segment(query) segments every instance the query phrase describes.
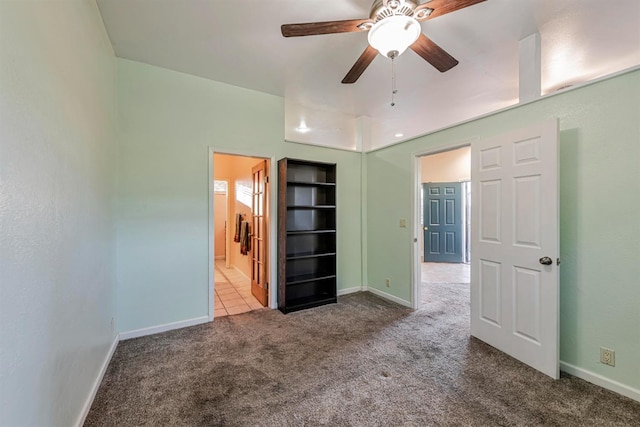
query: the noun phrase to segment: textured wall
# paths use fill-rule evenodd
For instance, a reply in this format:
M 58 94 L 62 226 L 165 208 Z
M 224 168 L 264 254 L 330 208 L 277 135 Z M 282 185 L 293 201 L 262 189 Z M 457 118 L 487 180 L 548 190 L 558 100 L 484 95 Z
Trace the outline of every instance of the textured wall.
M 367 155 L 368 181 L 367 207 L 368 217 L 368 284 L 406 300 L 411 297 L 411 230 L 397 228 L 398 218 L 410 218 L 413 193 L 413 171 L 414 153 L 454 146 L 476 137 L 491 136 L 539 122 L 547 118 L 558 117 L 560 126 L 560 233 L 562 265 L 560 271 L 561 361 L 640 391 L 640 289 L 638 285 L 640 244 L 640 132 L 638 113 L 640 109 L 640 70 L 620 76 L 570 91 L 372 153 Z M 599 363 L 599 346 L 616 349 L 616 368 Z M 388 276 L 396 286 L 388 289 L 384 281 Z
M 118 330 L 127 331 L 202 317 L 208 315 L 208 177 L 209 147 L 222 152 L 229 151 L 264 157 L 289 157 L 338 163 L 338 289 L 361 286 L 361 154 L 326 148 L 284 142 L 284 103 L 282 98 L 131 61 L 118 59 L 119 144 L 118 155 L 117 239 Z
M 1 143 L 0 242 L 0 424 L 7 426 L 67 426 L 77 423 L 114 337 L 110 324 L 115 310 L 112 203 L 116 130 L 116 62 L 96 5 L 93 1 L 23 2 L 1 1 L 0 6 L 0 139 Z

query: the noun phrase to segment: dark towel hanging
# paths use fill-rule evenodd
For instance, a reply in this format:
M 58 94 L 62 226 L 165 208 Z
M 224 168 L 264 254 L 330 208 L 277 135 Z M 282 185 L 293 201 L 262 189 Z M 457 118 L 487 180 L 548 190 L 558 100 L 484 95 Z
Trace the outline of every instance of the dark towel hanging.
M 235 216 L 235 227 L 234 242 L 240 242 L 242 215 L 238 213 Z
M 240 251 L 242 255 L 247 255 L 251 249 L 250 238 L 250 224 L 246 221 L 242 221 L 241 225 L 240 240 Z

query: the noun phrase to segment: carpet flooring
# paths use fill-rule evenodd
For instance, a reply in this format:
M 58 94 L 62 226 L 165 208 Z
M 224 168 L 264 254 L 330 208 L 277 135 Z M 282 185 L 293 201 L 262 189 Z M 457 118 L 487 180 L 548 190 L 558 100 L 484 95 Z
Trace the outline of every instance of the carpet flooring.
M 423 308 L 415 312 L 365 292 L 339 297 L 339 303 L 285 315 L 276 310 L 264 309 L 218 319 L 211 323 L 121 342 L 118 346 L 84 426 L 406 426 L 640 426 L 640 403 L 565 374 L 555 381 L 469 336 L 469 284 L 431 284 L 422 288 Z

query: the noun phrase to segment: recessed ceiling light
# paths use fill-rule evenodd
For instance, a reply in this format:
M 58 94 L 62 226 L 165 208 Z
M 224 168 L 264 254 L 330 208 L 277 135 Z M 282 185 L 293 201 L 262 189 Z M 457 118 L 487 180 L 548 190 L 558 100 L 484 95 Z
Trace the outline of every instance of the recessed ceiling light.
M 402 137 L 405 135 L 402 133 L 397 133 L 396 132 L 395 137 Z
M 300 125 L 296 128 L 295 129 L 297 132 L 302 133 L 306 133 L 310 131 L 311 129 L 307 127 L 305 121 L 301 121 Z

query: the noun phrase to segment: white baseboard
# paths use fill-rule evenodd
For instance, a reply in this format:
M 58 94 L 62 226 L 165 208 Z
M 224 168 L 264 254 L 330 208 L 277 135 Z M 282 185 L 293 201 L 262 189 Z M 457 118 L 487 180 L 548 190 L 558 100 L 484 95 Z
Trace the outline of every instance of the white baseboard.
M 348 288 L 340 289 L 337 290 L 337 296 L 340 296 L 358 292 L 362 291 L 364 289 L 360 286 L 356 286 L 358 287 L 352 287 Z
M 92 386 L 91 391 L 89 395 L 86 400 L 77 422 L 76 424 L 78 427 L 82 427 L 90 410 L 98 390 L 100 386 L 109 364 L 120 340 L 119 334 L 116 334 L 113 341 L 103 362 L 97 377 L 94 382 Z
M 640 390 L 638 390 L 614 380 L 609 379 L 601 375 L 579 367 L 570 364 L 562 361 L 560 361 L 560 370 L 594 384 L 627 397 L 640 402 Z
M 119 333 L 120 340 L 125 340 L 145 336 L 177 329 L 196 325 L 209 322 L 209 315 L 196 318 L 149 327 Z
M 391 301 L 410 308 L 414 308 L 413 307 L 411 302 L 392 295 L 375 288 L 371 287 L 366 287 L 364 290 L 372 293 L 380 297 Z

